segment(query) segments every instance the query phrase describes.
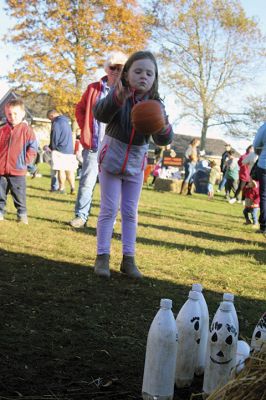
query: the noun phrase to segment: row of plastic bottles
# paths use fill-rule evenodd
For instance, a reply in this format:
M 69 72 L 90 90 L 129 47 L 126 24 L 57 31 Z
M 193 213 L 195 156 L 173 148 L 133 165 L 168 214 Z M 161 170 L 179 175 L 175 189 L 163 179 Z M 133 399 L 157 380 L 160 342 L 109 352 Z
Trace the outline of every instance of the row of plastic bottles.
M 174 393 L 174 384 L 179 388 L 190 386 L 195 374 L 201 376 L 204 372 L 203 391 L 208 395 L 218 387 L 224 385 L 230 378 L 232 372 L 237 373 L 243 368 L 245 359 L 250 355 L 250 346 L 244 341 L 238 340 L 239 326 L 237 314 L 233 303 L 234 295 L 226 292 L 221 303 L 215 314 L 209 330 L 209 314 L 207 305 L 202 292 L 202 286 L 198 284 L 193 284 L 187 300 L 180 310 L 175 321 L 172 311 L 172 299 L 162 299 L 160 303 L 160 309 L 157 313 L 150 327 L 147 342 L 142 391 L 143 400 L 172 400 Z M 256 351 L 266 350 L 266 312 L 257 324 L 252 337 L 251 348 Z

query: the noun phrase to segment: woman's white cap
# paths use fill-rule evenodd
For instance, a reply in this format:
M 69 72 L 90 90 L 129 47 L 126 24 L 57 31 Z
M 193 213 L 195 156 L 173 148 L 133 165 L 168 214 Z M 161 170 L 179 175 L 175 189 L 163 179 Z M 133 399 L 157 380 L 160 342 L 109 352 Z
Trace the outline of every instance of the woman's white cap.
M 106 60 L 104 64 L 104 68 L 105 72 L 107 72 L 107 68 L 111 65 L 124 65 L 127 60 L 128 57 L 122 52 L 120 51 L 113 51 L 108 55 Z

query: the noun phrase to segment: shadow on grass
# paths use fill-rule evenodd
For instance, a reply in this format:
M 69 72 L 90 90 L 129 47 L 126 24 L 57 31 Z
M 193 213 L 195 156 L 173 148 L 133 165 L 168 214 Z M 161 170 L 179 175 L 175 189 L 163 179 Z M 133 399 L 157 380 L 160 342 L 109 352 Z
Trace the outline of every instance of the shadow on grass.
M 142 215 L 156 218 L 156 217 L 172 219 L 177 220 L 182 220 L 183 222 L 184 217 L 185 216 L 180 214 L 180 208 L 178 208 L 178 204 L 176 210 L 174 209 L 170 211 L 172 212 L 168 214 L 162 213 L 157 209 L 154 211 L 147 211 L 139 210 L 138 213 Z M 191 208 L 187 208 L 185 209 L 190 209 L 194 212 L 197 211 L 201 213 L 205 213 L 209 215 L 226 216 L 227 216 L 227 214 L 225 213 L 220 213 L 209 211 L 202 209 Z M 240 216 L 228 214 L 228 219 L 229 217 L 230 219 L 235 219 L 239 220 Z M 206 223 L 205 220 L 204 223 Z
M 66 399 L 113 399 L 117 400 L 140 399 L 147 333 L 151 322 L 158 309 L 161 298 L 166 297 L 173 299 L 173 310 L 175 315 L 186 300 L 189 288 L 166 281 L 146 278 L 141 281 L 132 281 L 112 270 L 112 278 L 108 281 L 102 280 L 93 274 L 93 269 L 73 263 L 59 262 L 27 254 L 15 253 L 0 249 L 1 309 L 1 318 L 2 324 L 0 346 L 1 368 L 0 395 L 12 399 L 25 396 L 34 396 L 39 399 L 49 398 Z M 236 305 L 239 312 L 240 323 L 246 329 L 241 333 L 250 337 L 259 316 L 264 311 L 265 303 L 237 296 Z M 197 393 L 201 392 L 201 381 L 197 380 L 192 388 L 181 391 L 176 391 L 174 399 L 189 399 L 192 392 Z M 205 296 L 212 316 L 215 311 L 222 294 L 206 291 Z
M 152 228 L 165 231 L 167 232 L 171 232 L 185 234 L 189 234 L 189 235 L 194 237 L 208 240 L 212 240 L 226 242 L 232 242 L 242 244 L 247 244 L 254 245 L 254 243 L 261 247 L 266 247 L 266 239 L 265 242 L 259 242 L 255 240 L 249 240 L 222 235 L 215 234 L 202 231 L 193 231 L 185 229 L 179 228 L 175 228 L 163 225 L 147 224 L 139 222 L 138 225 L 143 227 Z
M 247 248 L 243 249 L 243 248 L 228 250 L 227 251 L 221 250 L 217 250 L 209 248 L 193 245 L 187 244 L 183 244 L 161 240 L 151 239 L 138 236 L 136 241 L 145 245 L 149 245 L 158 247 L 158 251 L 160 247 L 161 247 L 183 251 L 185 250 L 190 251 L 196 254 L 204 253 L 209 256 L 228 256 L 233 255 L 231 256 L 239 255 L 243 256 L 246 255 L 250 257 L 254 257 L 257 262 L 262 265 L 265 265 L 265 249 L 259 249 Z
M 35 196 L 37 195 L 27 193 L 27 198 L 33 198 L 43 200 L 47 202 L 56 202 L 67 203 L 75 201 L 75 196 L 70 195 L 66 194 L 62 194 L 54 192 L 49 194 L 45 196 Z M 39 192 L 39 189 L 38 190 Z

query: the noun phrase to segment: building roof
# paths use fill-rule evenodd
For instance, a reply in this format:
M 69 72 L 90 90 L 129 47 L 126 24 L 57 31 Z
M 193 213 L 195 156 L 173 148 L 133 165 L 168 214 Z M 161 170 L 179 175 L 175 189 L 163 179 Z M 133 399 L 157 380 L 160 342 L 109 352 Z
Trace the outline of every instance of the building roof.
M 176 154 L 179 156 L 183 156 L 188 146 L 192 140 L 192 139 L 196 137 L 200 140 L 200 137 L 180 134 L 175 134 L 171 145 L 171 148 L 175 150 Z M 205 151 L 207 156 L 221 156 L 222 154 L 225 150 L 225 146 L 228 142 L 221 139 L 209 138 L 206 139 L 206 144 Z M 236 156 L 237 157 L 241 156 L 240 155 L 234 148 Z

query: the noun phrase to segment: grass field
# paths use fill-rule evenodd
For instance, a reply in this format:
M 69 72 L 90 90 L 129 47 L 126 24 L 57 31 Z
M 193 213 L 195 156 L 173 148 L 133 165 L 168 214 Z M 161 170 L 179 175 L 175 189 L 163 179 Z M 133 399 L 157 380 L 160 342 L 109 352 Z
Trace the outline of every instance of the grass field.
M 120 216 L 118 217 L 112 244 L 111 266 L 112 278 L 108 281 L 102 280 L 93 274 L 93 265 L 96 254 L 96 225 L 99 208 L 99 189 L 96 185 L 91 216 L 87 228 L 75 232 L 67 223 L 73 216 L 75 198 L 69 195 L 61 195 L 49 192 L 49 172 L 45 165 L 41 165 L 43 178 L 28 181 L 27 195 L 29 222 L 28 226 L 16 223 L 16 213 L 10 197 L 8 201 L 6 221 L 1 223 L 0 230 L 1 327 L 0 334 L 0 399 L 115 399 L 140 399 L 147 333 L 151 322 L 159 307 L 160 298 L 166 297 L 173 299 L 173 311 L 175 315 L 186 300 L 192 283 L 199 282 L 204 286 L 204 294 L 212 317 L 218 306 L 224 292 L 234 292 L 240 325 L 240 337 L 249 341 L 258 319 L 265 310 L 266 266 L 266 239 L 243 224 L 242 205 L 228 205 L 220 194 L 211 202 L 204 195 L 182 196 L 172 193 L 157 192 L 147 186 L 143 189 L 139 209 L 139 223 L 137 243 L 137 262 L 145 277 L 141 282 L 131 281 L 119 273 L 119 264 L 121 259 Z M 191 394 L 201 392 L 201 380 L 197 379 L 192 388 L 175 392 L 175 399 L 189 399 Z

